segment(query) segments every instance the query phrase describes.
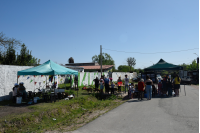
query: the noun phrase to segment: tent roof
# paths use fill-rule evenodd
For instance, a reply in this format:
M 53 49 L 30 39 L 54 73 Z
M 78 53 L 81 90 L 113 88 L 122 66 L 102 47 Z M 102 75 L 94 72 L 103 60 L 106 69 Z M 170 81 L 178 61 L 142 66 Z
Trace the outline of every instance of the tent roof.
M 162 59 L 160 59 L 159 62 L 154 65 L 151 66 L 144 69 L 146 71 L 163 70 L 182 70 L 183 68 L 183 67 L 169 63 L 168 63 Z
M 18 75 L 78 75 L 78 71 L 73 70 L 68 68 L 66 68 L 58 64 L 57 64 L 50 60 L 49 60 L 43 64 L 39 65 L 39 66 L 23 70 L 22 71 L 18 71 Z

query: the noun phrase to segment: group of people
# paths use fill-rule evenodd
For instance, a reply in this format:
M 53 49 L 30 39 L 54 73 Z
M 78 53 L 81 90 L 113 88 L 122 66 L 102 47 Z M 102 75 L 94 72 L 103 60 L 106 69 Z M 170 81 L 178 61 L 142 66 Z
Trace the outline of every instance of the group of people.
M 114 81 L 113 83 L 112 78 L 108 78 L 108 76 L 106 77 L 105 75 L 101 75 L 101 77 L 99 80 L 97 76 L 95 80 L 94 78 L 95 86 L 95 88 L 98 89 L 100 85 L 100 92 L 103 93 L 104 86 L 105 88 L 105 93 L 108 93 L 108 95 L 110 90 L 112 95 L 113 93 L 114 95 L 114 87 L 116 86 L 118 87 L 118 91 L 121 91 L 121 86 L 123 86 L 122 83 L 121 77 L 119 77 L 116 84 L 114 84 Z M 125 94 L 127 90 L 128 92 L 129 84 L 129 78 L 128 80 L 127 75 L 125 75 Z
M 172 89 L 174 92 L 174 97 L 179 97 L 179 92 L 181 79 L 180 78 L 177 73 L 175 75 L 172 79 L 168 77 L 170 76 L 168 75 L 167 75 L 162 79 L 164 80 L 159 80 L 158 83 L 157 88 L 156 86 L 150 78 L 151 77 L 147 76 L 146 79 L 145 83 L 143 79 L 142 79 L 137 83 L 139 84 L 134 86 L 133 82 L 130 86 L 129 84 L 129 94 L 128 92 L 129 98 L 133 98 L 137 93 L 138 100 L 142 99 L 144 92 L 146 92 L 147 98 L 147 100 L 151 100 L 151 98 L 157 96 L 155 95 L 162 96 L 169 96 L 169 97 L 173 96 L 172 93 Z
M 22 82 L 18 83 L 20 84 L 16 83 L 14 84 L 13 91 L 13 102 L 16 102 L 16 97 L 20 95 L 21 96 L 26 99 L 27 98 L 27 94 L 26 89 L 24 86 L 24 83 Z

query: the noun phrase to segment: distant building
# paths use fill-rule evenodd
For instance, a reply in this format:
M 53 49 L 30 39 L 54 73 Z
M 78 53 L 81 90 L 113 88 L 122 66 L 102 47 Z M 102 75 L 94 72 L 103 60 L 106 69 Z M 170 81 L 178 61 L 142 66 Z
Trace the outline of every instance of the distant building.
M 101 72 L 101 65 L 97 64 L 99 63 L 94 62 L 91 62 L 87 63 L 73 63 L 65 64 L 64 66 L 71 69 L 75 70 L 76 68 L 76 67 L 80 69 L 84 68 L 82 69 L 85 69 L 81 72 Z M 112 73 L 112 69 L 114 65 L 102 65 L 102 72 L 107 72 L 111 71 Z

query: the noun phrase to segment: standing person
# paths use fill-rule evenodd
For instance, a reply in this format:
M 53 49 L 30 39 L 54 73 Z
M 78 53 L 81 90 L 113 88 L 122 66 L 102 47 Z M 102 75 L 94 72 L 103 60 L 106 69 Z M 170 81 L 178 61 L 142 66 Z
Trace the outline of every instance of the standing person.
M 164 96 L 166 96 L 167 90 L 168 89 L 166 83 L 166 77 L 164 77 L 162 83 L 162 88 L 163 92 L 162 92 Z
M 100 82 L 100 93 L 103 94 L 104 84 L 103 83 L 103 79 L 101 79 Z
M 170 78 L 168 76 L 167 78 L 167 82 L 168 92 L 168 96 L 171 97 L 172 95 L 172 83 Z
M 153 83 L 149 76 L 147 74 L 145 83 L 146 85 L 146 90 L 147 96 L 147 100 L 151 100 L 152 87 Z
M 76 88 L 78 88 L 78 75 L 75 75 L 74 79 L 75 87 Z
M 109 80 L 106 76 L 104 80 L 105 88 L 105 93 L 106 91 L 109 95 Z
M 97 76 L 96 79 L 92 80 L 95 82 L 95 88 L 98 89 L 99 87 L 99 80 Z
M 17 83 L 15 83 L 13 89 L 13 103 L 16 103 L 16 98 L 19 86 Z
M 138 100 L 141 100 L 139 99 L 143 100 L 142 97 L 143 99 L 143 94 L 145 85 L 144 84 L 144 80 L 142 78 L 138 83 L 138 89 L 139 93 L 138 96 Z
M 128 79 L 126 74 L 125 76 L 125 94 L 126 92 L 126 88 L 128 90 L 129 78 Z
M 162 92 L 162 84 L 161 80 L 159 80 L 158 87 L 158 95 L 160 96 Z
M 131 99 L 133 99 L 134 95 L 135 87 L 134 88 L 134 83 L 131 83 L 130 90 Z
M 118 92 L 121 92 L 121 89 L 122 81 L 120 76 L 117 81 L 118 83 Z
M 176 76 L 174 80 L 174 86 L 175 92 L 175 96 L 179 97 L 179 93 L 180 85 L 181 80 L 178 74 L 176 74 Z
M 156 93 L 156 88 L 154 84 L 152 86 L 152 97 L 155 97 Z
M 21 82 L 19 85 L 19 92 L 22 93 L 24 99 L 25 98 L 26 100 L 27 96 L 26 89 L 23 84 L 25 83 Z
M 111 94 L 114 94 L 114 86 L 115 86 L 113 82 L 111 82 Z

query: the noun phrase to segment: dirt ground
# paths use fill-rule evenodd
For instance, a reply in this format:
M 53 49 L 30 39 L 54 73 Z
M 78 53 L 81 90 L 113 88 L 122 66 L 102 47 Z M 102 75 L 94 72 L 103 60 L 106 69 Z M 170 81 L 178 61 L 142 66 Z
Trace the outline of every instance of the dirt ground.
M 25 106 L 18 107 L 10 106 L 1 106 L 0 109 L 0 118 L 3 118 L 10 115 L 19 114 L 30 112 L 32 111 Z

